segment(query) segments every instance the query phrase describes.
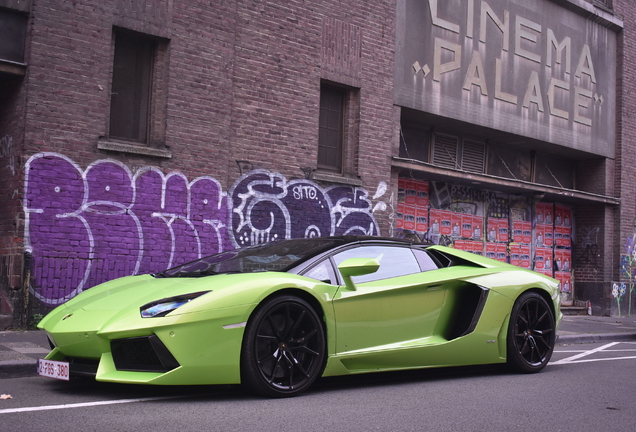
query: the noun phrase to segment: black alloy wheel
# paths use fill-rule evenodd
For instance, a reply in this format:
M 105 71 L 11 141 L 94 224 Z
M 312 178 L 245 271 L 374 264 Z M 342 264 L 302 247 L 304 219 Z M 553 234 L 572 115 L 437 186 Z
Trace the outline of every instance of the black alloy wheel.
M 321 375 L 324 365 L 326 347 L 324 328 L 320 318 L 308 303 L 295 296 L 284 295 L 267 300 L 257 308 L 248 322 L 243 342 L 241 357 L 241 382 L 251 390 L 261 395 L 271 397 L 285 397 L 294 396 L 304 391 Z
M 534 292 L 526 292 L 519 297 L 512 309 L 509 326 L 507 344 L 508 356 L 507 361 L 509 366 L 516 371 L 526 373 L 538 372 L 544 368 L 550 360 L 556 340 L 555 320 L 550 306 L 542 296 Z

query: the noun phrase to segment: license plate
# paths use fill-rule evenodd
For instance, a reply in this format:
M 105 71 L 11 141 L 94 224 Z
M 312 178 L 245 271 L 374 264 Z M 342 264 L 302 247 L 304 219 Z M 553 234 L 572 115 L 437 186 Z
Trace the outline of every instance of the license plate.
M 67 362 L 55 361 L 51 360 L 39 359 L 38 366 L 38 375 L 62 380 L 69 380 L 69 363 Z

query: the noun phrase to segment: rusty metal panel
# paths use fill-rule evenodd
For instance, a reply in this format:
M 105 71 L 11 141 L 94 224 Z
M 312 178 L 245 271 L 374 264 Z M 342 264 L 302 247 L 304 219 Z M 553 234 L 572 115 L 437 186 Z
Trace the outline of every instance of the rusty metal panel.
M 397 15 L 395 101 L 398 105 L 606 157 L 614 157 L 616 101 L 616 22 L 612 28 L 601 25 L 604 21 L 578 13 L 575 7 L 566 9 L 549 0 L 398 0 Z

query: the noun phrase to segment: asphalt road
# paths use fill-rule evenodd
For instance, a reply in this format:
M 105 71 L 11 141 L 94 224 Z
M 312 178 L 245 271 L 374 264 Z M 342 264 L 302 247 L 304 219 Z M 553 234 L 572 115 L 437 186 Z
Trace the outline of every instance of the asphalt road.
M 157 387 L 102 384 L 88 381 L 66 382 L 39 377 L 0 379 L 0 394 L 10 395 L 12 399 L 0 399 L 0 430 L 5 431 L 63 430 L 67 432 L 84 431 L 327 431 L 513 431 L 634 431 L 636 415 L 636 342 L 604 342 L 558 346 L 551 363 L 543 372 L 533 375 L 515 375 L 493 366 L 443 369 L 376 374 L 324 379 L 302 396 L 290 399 L 263 399 L 244 393 L 239 387 Z

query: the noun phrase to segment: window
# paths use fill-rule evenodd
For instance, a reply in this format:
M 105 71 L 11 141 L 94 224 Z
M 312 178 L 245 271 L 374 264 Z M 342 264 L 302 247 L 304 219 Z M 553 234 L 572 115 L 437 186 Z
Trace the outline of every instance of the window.
M 545 185 L 553 186 L 561 188 L 574 189 L 575 185 L 574 179 L 575 175 L 575 165 L 573 160 L 559 157 L 551 154 L 543 154 L 537 153 L 535 155 L 534 178 L 534 182 Z
M 326 259 L 302 275 L 311 278 L 330 284 L 336 284 L 337 279 L 335 277 L 331 263 L 329 259 Z
M 337 172 L 341 173 L 343 166 L 342 162 L 343 156 L 344 128 L 345 91 L 337 88 L 322 85 L 320 97 L 319 136 L 318 161 L 318 168 Z
M 418 262 L 410 248 L 402 247 L 378 246 L 365 246 L 346 250 L 335 255 L 334 259 L 337 265 L 350 258 L 372 258 L 377 259 L 380 263 L 380 268 L 374 273 L 361 276 L 357 276 L 352 278 L 355 283 L 359 283 L 370 282 L 378 280 L 412 274 L 420 272 L 420 266 Z
M 142 143 L 148 142 L 153 63 L 156 44 L 154 40 L 130 32 L 118 31 L 115 34 L 115 49 L 113 65 L 109 136 L 113 138 Z
M 612 10 L 613 6 L 613 0 L 593 0 L 593 3 L 598 6 L 604 7 L 610 10 Z
M 413 252 L 420 266 L 422 272 L 426 271 L 437 270 L 438 266 L 428 253 L 422 250 L 416 249 L 412 249 Z
M 24 62 L 25 43 L 28 15 L 17 11 L 7 10 L 0 8 L 0 62 L 5 61 L 20 63 Z

